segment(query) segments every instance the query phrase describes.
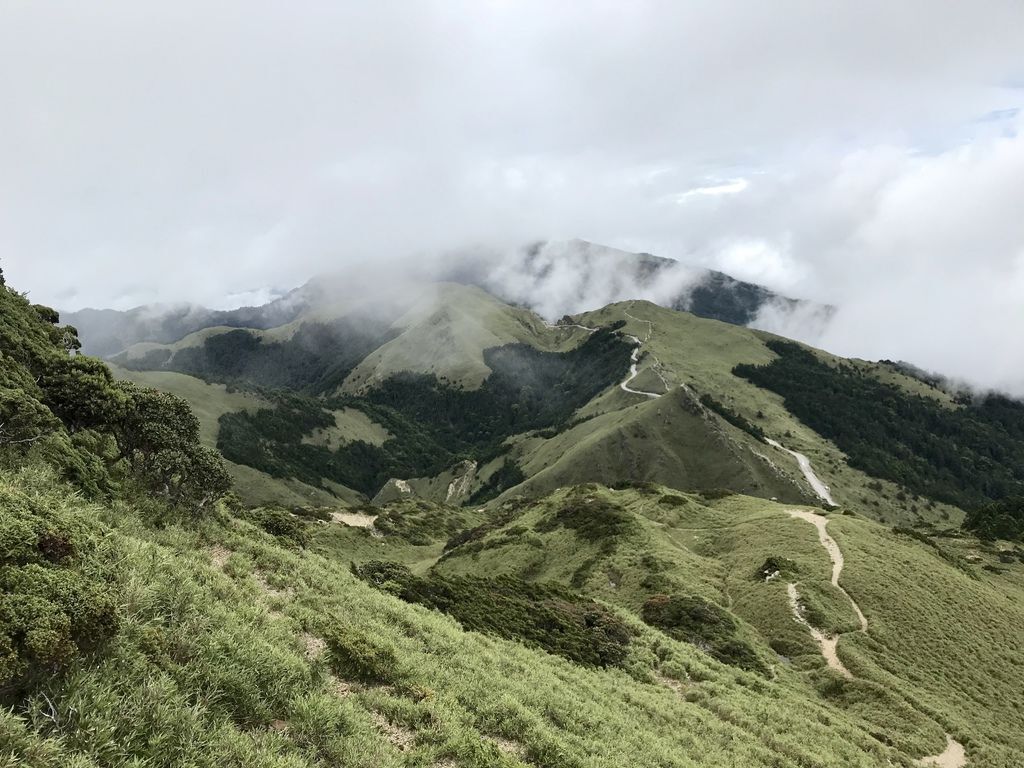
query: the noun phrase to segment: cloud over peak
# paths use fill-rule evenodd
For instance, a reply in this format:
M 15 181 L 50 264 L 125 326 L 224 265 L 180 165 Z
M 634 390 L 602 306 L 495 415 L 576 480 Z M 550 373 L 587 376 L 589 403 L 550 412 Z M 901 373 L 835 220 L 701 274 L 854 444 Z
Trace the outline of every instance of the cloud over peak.
M 297 285 L 314 273 L 484 243 L 499 249 L 538 239 L 584 239 L 678 258 L 843 308 L 826 343 L 842 353 L 906 359 L 986 384 L 1024 390 L 1024 359 L 1004 341 L 1022 321 L 1021 257 L 1024 233 L 1014 202 L 1022 199 L 1023 6 L 1011 0 L 976 3 L 880 2 L 834 5 L 789 1 L 760 5 L 739 2 L 554 4 L 537 2 L 316 3 L 182 2 L 155 6 L 114 0 L 101 8 L 43 0 L 0 9 L 0 97 L 7 106 L 0 130 L 0 255 L 12 283 L 32 289 L 35 298 L 68 308 L 189 300 L 222 307 L 228 296 Z

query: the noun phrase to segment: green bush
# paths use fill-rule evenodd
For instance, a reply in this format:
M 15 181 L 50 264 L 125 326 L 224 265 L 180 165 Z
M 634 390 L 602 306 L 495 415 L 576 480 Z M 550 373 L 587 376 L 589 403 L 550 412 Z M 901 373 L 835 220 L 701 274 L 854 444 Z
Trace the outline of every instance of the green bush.
M 775 573 L 783 575 L 791 575 L 797 572 L 798 568 L 795 562 L 791 559 L 780 556 L 769 556 L 754 574 L 754 578 L 758 581 L 763 581 L 770 577 Z
M 422 500 L 402 500 L 393 502 L 380 509 L 372 507 L 366 510 L 368 514 L 376 514 L 375 528 L 387 537 L 396 537 L 416 546 L 427 545 L 435 541 L 444 540 L 456 533 L 470 522 L 469 513 Z
M 711 501 L 719 500 L 736 495 L 736 492 L 729 489 L 721 488 L 711 488 L 709 489 L 704 489 L 699 491 L 699 495 L 706 500 Z
M 704 406 L 717 413 L 729 423 L 746 432 L 759 440 L 764 440 L 765 435 L 762 429 L 711 396 L 707 394 L 702 394 L 699 399 Z M 759 411 L 759 416 L 764 417 Z
M 200 444 L 198 420 L 186 402 L 179 397 L 150 388 L 140 388 L 128 382 L 118 382 L 117 386 L 125 401 L 124 414 L 116 425 L 114 432 L 121 452 L 130 462 L 144 487 L 171 505 L 198 514 L 210 509 L 231 488 L 231 479 L 218 453 Z
M 493 519 L 475 527 L 462 530 L 457 532 L 449 538 L 443 548 L 442 560 L 458 548 L 462 554 L 471 551 L 471 547 L 480 545 L 482 540 L 490 533 L 503 527 L 521 515 L 523 511 L 513 504 L 507 502 Z
M 915 529 L 902 526 L 894 526 L 891 531 L 895 534 L 905 536 L 919 541 L 933 548 L 937 548 L 937 544 L 931 537 L 924 533 Z
M 47 506 L 8 487 L 0 486 L 0 693 L 20 690 L 39 680 L 59 672 L 84 653 L 101 647 L 117 630 L 116 597 L 111 588 L 111 575 L 87 552 L 91 526 L 80 518 Z
M 767 675 L 767 669 L 752 647 L 737 636 L 737 622 L 726 610 L 711 602 L 697 596 L 660 594 L 651 597 L 642 605 L 641 616 L 645 622 L 662 630 L 671 637 L 697 646 L 722 662 Z
M 686 498 L 675 494 L 665 494 L 658 499 L 658 503 L 664 506 L 677 507 L 686 506 L 688 502 L 687 502 Z
M 638 531 L 640 526 L 630 512 L 602 497 L 589 493 L 586 487 L 579 487 L 568 496 L 554 513 L 536 524 L 535 529 L 539 532 L 549 532 L 561 527 L 573 530 L 579 537 L 590 543 L 598 543 L 604 552 L 611 551 L 617 544 L 616 539 Z
M 969 512 L 964 523 L 964 528 L 973 531 L 980 539 L 992 541 L 997 539 L 1018 540 L 1024 537 L 1024 496 L 1017 496 L 979 507 Z
M 333 672 L 344 680 L 352 680 L 370 684 L 385 684 L 398 682 L 407 676 L 401 670 L 395 649 L 380 638 L 375 638 L 351 626 L 336 624 L 323 634 L 328 650 L 328 662 Z
M 306 519 L 327 522 L 332 519 L 330 508 L 302 507 L 294 507 L 290 510 L 294 515 Z
M 617 666 L 624 662 L 632 634 L 631 630 L 609 609 L 558 584 L 530 582 L 505 576 L 495 578 L 451 577 L 432 574 L 425 578 L 416 577 L 406 566 L 383 561 L 372 561 L 352 569 L 357 576 L 379 588 L 397 595 L 406 601 L 428 606 L 450 615 L 467 629 L 520 641 L 587 666 Z
M 306 525 L 302 520 L 290 513 L 279 509 L 254 509 L 244 515 L 250 519 L 266 532 L 291 546 L 304 547 L 309 543 L 310 535 Z

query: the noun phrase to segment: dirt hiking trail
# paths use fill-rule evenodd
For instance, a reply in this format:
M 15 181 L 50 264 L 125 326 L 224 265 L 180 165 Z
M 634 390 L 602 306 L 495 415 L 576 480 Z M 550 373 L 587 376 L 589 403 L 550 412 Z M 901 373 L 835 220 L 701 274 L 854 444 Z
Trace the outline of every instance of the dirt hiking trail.
M 820 542 L 828 554 L 832 563 L 831 583 L 846 596 L 858 618 L 860 625 L 860 632 L 867 633 L 869 625 L 865 616 L 857 603 L 839 582 L 845 561 L 841 549 L 827 531 L 828 520 L 824 515 L 806 510 L 786 510 L 790 516 L 807 521 L 816 527 Z M 804 615 L 797 584 L 789 583 L 787 588 L 791 609 L 796 620 L 808 628 L 812 636 L 819 646 L 828 666 L 847 679 L 853 679 L 853 675 L 838 658 L 837 647 L 840 635 L 829 636 L 811 625 Z M 947 744 L 946 749 L 938 755 L 924 757 L 915 761 L 915 765 L 936 768 L 964 768 L 967 764 L 966 752 L 962 744 L 946 734 Z
M 830 493 L 830 489 L 815 473 L 807 456 L 787 448 L 778 442 L 770 438 L 765 438 L 766 443 L 789 454 L 795 458 L 802 473 L 816 494 L 824 501 L 831 506 L 838 506 L 835 502 Z
M 955 740 L 947 734 L 947 746 L 945 750 L 938 755 L 925 757 L 915 761 L 915 764 L 921 766 L 929 766 L 935 768 L 961 768 L 967 764 L 967 760 L 964 746 Z
M 646 323 L 648 327 L 647 332 L 642 340 L 636 336 L 625 333 L 625 337 L 633 342 L 634 346 L 631 356 L 631 364 L 629 374 L 620 384 L 620 388 L 626 392 L 643 396 L 653 399 L 660 398 L 663 394 L 634 389 L 628 385 L 638 376 L 638 363 L 642 345 L 651 337 L 653 330 L 653 325 L 650 321 L 637 318 L 624 311 L 625 316 L 639 323 Z
M 844 560 L 843 555 L 838 545 L 827 532 L 827 518 L 820 514 L 804 510 L 791 510 L 787 513 L 794 517 L 799 518 L 811 523 L 816 527 L 822 545 L 828 553 L 832 563 L 832 572 L 831 583 L 843 593 L 849 601 L 857 616 L 860 624 L 860 631 L 866 633 L 868 629 L 868 622 L 858 604 L 840 584 L 839 579 L 844 566 Z

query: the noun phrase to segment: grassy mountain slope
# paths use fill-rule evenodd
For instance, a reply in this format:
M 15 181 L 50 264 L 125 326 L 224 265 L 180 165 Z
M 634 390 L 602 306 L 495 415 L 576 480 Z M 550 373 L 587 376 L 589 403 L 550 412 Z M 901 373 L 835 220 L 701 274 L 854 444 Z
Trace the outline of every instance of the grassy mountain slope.
M 901 486 L 850 467 L 846 455 L 834 443 L 817 433 L 787 409 L 783 397 L 732 373 L 737 364 L 766 365 L 778 357 L 764 342 L 779 339 L 773 335 L 665 309 L 647 302 L 622 302 L 579 317 L 584 326 L 625 320 L 624 332 L 645 339 L 640 367 L 655 370 L 670 386 L 685 385 L 697 395 L 709 395 L 764 434 L 809 457 L 816 472 L 826 484 L 837 490 L 833 495 L 839 504 L 857 509 L 891 523 L 924 521 L 948 525 L 957 523 L 964 517 L 961 509 L 932 499 L 918 499 Z M 817 349 L 811 352 L 827 365 L 852 364 L 865 375 L 883 381 L 909 396 L 924 396 L 945 408 L 951 407 L 949 396 L 883 363 L 850 362 Z M 764 444 L 755 447 L 810 495 L 810 491 L 791 456 Z
M 537 438 L 522 438 L 506 459 L 485 469 L 470 491 L 490 496 L 516 482 L 516 473 L 539 477 L 527 488 L 544 491 L 567 483 L 600 479 L 607 481 L 638 476 L 687 488 L 724 487 L 799 501 L 806 495 L 794 487 L 797 481 L 772 467 L 741 433 L 720 424 L 679 394 L 665 399 L 655 409 L 636 413 L 628 406 L 637 399 L 607 381 L 605 393 L 578 408 L 576 419 L 600 416 L 541 444 Z M 443 283 L 433 288 L 392 324 L 388 340 L 350 368 L 337 403 L 323 400 L 326 409 L 395 407 L 389 399 L 373 405 L 395 387 L 392 382 L 411 373 L 437 377 L 436 388 L 452 390 L 446 397 L 460 403 L 459 388 L 479 389 L 492 370 L 484 352 L 518 344 L 552 355 L 581 347 L 591 336 L 581 325 L 548 326 L 534 313 L 506 305 L 479 289 Z M 384 473 L 365 478 L 338 475 L 328 468 L 329 453 L 360 451 L 359 462 L 374 461 L 374 454 L 393 450 L 369 439 L 362 427 L 326 415 L 313 421 L 295 447 L 273 449 L 295 455 L 288 468 L 227 448 L 227 458 L 265 473 L 322 488 L 327 481 L 353 487 L 372 497 L 390 475 L 409 480 L 440 471 L 463 458 L 490 459 L 451 445 L 421 448 L 421 457 L 437 456 L 437 461 L 391 461 Z M 251 342 L 226 342 L 248 331 L 203 332 L 161 349 L 172 357 L 160 365 L 198 372 L 208 380 L 243 386 L 268 382 L 263 372 L 253 380 L 244 372 L 260 370 L 264 347 L 296 343 L 304 323 L 331 323 L 327 308 L 303 315 L 286 328 L 257 332 Z M 401 425 L 415 424 L 418 435 L 430 420 L 455 418 L 463 431 L 465 414 L 445 416 L 442 409 L 408 413 L 398 423 L 381 412 L 371 416 L 399 445 L 424 440 Z M 634 385 L 665 388 L 668 383 L 646 353 Z M 227 445 L 255 446 L 272 437 L 235 439 L 238 413 L 231 416 Z M 417 490 L 444 502 L 446 482 L 416 482 Z M 493 491 L 485 487 L 498 467 L 506 467 L 508 476 Z M 157 363 L 157 350 L 150 345 L 134 365 Z M 308 367 L 317 372 L 334 364 L 326 359 Z M 455 436 L 444 424 L 439 424 L 446 444 Z M 400 397 L 436 398 L 425 390 Z M 500 413 L 505 406 L 496 401 L 486 410 Z M 323 469 L 299 472 L 297 462 L 306 468 L 323 465 Z M 531 398 L 552 399 L 540 388 Z M 630 322 L 621 312 L 612 322 Z M 519 432 L 538 425 L 524 421 Z M 323 438 L 330 432 L 334 449 Z
M 683 595 L 698 602 L 706 601 L 736 617 L 731 639 L 749 645 L 782 686 L 789 685 L 851 717 L 862 719 L 879 739 L 918 754 L 941 751 L 945 730 L 967 745 L 973 765 L 1012 765 L 1024 757 L 1024 744 L 1018 731 L 1006 726 L 1020 716 L 1023 670 L 1016 660 L 1024 568 L 1019 558 L 999 557 L 1000 547 L 980 547 L 976 539 L 916 539 L 857 516 L 829 515 L 828 529 L 846 557 L 840 583 L 857 602 L 868 620 L 867 633 L 860 633 L 849 599 L 830 583 L 831 563 L 812 526 L 787 514 L 789 507 L 738 495 L 711 500 L 652 486 L 614 491 L 589 486 L 561 491 L 518 510 L 516 516 L 457 545 L 443 556 L 434 570 L 451 575 L 503 574 L 536 581 L 555 580 L 637 613 L 657 594 Z M 848 681 L 827 668 L 807 628 L 794 621 L 787 594 L 787 581 L 798 582 L 801 602 L 814 626 L 841 633 L 838 654 L 854 676 Z M 692 641 L 735 665 L 747 657 L 705 624 Z M 782 576 L 765 580 L 765 563 L 784 569 Z M 586 514 L 574 517 L 564 511 L 581 505 Z
M 879 441 L 863 424 L 875 391 L 891 393 L 898 409 L 928 412 L 918 423 L 937 435 L 968 414 L 961 437 L 977 432 L 978 420 L 944 392 L 890 364 L 846 361 L 821 351 L 796 347 L 816 361 L 773 385 L 765 378 L 784 364 L 775 348 L 779 337 L 638 301 L 616 303 L 551 328 L 528 310 L 506 305 L 478 288 L 440 283 L 421 295 L 395 296 L 380 306 L 364 297 L 360 304 L 344 301 L 309 309 L 286 326 L 262 331 L 199 332 L 193 340 L 148 350 L 131 365 L 175 368 L 237 387 L 282 390 L 292 399 L 257 414 L 240 410 L 223 414 L 222 449 L 230 460 L 271 476 L 331 494 L 332 484 L 373 498 L 391 477 L 414 482 L 416 492 L 445 501 L 449 482 L 438 475 L 465 458 L 480 462 L 467 496 L 480 500 L 500 494 L 543 493 L 563 485 L 587 481 L 651 480 L 688 490 L 718 487 L 796 502 L 817 498 L 792 454 L 767 444 L 768 438 L 807 456 L 821 481 L 838 489 L 835 501 L 890 523 L 958 524 L 965 513 L 950 503 L 972 504 L 1001 497 L 984 494 L 988 480 L 961 497 L 951 484 L 964 483 L 938 468 L 928 470 L 864 442 Z M 623 345 L 634 346 L 636 375 L 589 367 L 556 385 L 581 390 L 598 383 L 582 402 L 572 396 L 572 411 L 537 421 L 545 400 L 564 401 L 553 380 L 506 375 L 587 346 L 591 328 L 615 329 Z M 967 473 L 984 478 L 984 461 L 996 461 L 1001 489 L 1012 487 L 1011 458 L 1000 457 L 998 429 L 981 436 Z M 530 351 L 495 379 L 493 362 L 517 349 Z M 335 416 L 347 408 L 362 413 L 374 427 Z M 839 393 L 833 405 L 815 402 L 818 391 Z M 924 481 L 945 476 L 942 494 Z M 479 426 L 500 413 L 501 429 Z M 800 400 L 778 387 L 795 383 Z M 515 408 L 526 408 L 527 418 L 513 416 Z M 303 428 L 281 431 L 285 423 Z
M 452 385 L 476 389 L 491 372 L 483 357 L 483 350 L 513 343 L 523 343 L 545 351 L 565 351 L 577 345 L 586 337 L 586 333 L 576 328 L 549 327 L 534 313 L 508 305 L 480 289 L 451 283 L 441 283 L 426 287 L 425 295 L 392 325 L 399 334 L 369 354 L 347 377 L 342 387 L 343 393 L 364 391 L 403 371 L 435 375 Z
M 718 419 L 699 404 L 690 392 L 678 388 L 661 398 L 627 406 L 598 415 L 550 438 L 529 438 L 521 441 L 511 455 L 528 479 L 505 494 L 535 494 L 582 482 L 638 480 L 657 482 L 683 489 L 726 488 L 767 497 L 778 497 L 792 502 L 810 501 L 811 497 L 798 489 L 794 480 L 759 455 L 765 453 L 741 432 Z
M 561 426 L 575 410 L 628 371 L 630 347 L 610 328 L 589 335 L 581 344 L 565 352 L 548 352 L 520 343 L 484 350 L 483 357 L 492 374 L 476 389 L 459 388 L 428 374 L 403 372 L 362 393 L 317 399 L 291 394 L 278 394 L 276 407 L 251 414 L 238 412 L 222 416 L 218 444 L 227 458 L 279 477 L 295 477 L 315 486 L 331 480 L 373 496 L 391 478 L 431 477 L 466 459 L 477 460 L 501 454 L 505 438 L 524 431 Z M 392 435 L 379 446 L 361 440 L 330 447 L 312 444 L 307 438 L 317 430 L 337 423 L 331 411 L 347 407 L 358 408 Z
M 781 394 L 789 411 L 846 451 L 851 465 L 905 485 L 909 490 L 971 509 L 983 503 L 1024 495 L 1024 403 L 994 394 L 962 397 L 953 409 L 928 397 L 912 396 L 849 365 L 830 365 L 796 344 L 775 339 L 768 344 L 778 357 L 766 366 L 738 366 L 733 372 L 761 387 Z
M 973 726 L 968 714 L 937 724 L 904 716 L 879 727 L 843 697 L 871 701 L 872 688 L 847 689 L 842 682 L 780 667 L 775 680 L 738 669 L 640 622 L 623 609 L 610 609 L 633 632 L 621 667 L 585 667 L 532 646 L 463 629 L 454 619 L 406 602 L 353 578 L 339 558 L 294 548 L 293 539 L 271 535 L 244 519 L 211 520 L 196 527 L 152 527 L 130 506 L 107 508 L 87 504 L 56 486 L 43 472 L 5 474 L 0 489 L 9 501 L 31 497 L 39 515 L 52 508 L 88 525 L 105 543 L 97 557 L 117 560 L 110 589 L 120 607 L 119 631 L 104 649 L 83 657 L 38 694 L 21 699 L 0 720 L 0 745 L 23 766 L 105 765 L 291 766 L 306 765 L 605 766 L 632 765 L 854 766 L 909 765 L 910 756 L 936 750 L 944 728 Z M 970 750 L 992 759 L 982 765 L 1007 765 L 1020 753 L 980 732 Z M 813 572 L 813 532 L 792 524 L 793 554 Z M 680 548 L 679 562 L 690 560 L 694 574 L 719 556 L 715 552 L 689 553 Z M 709 534 L 738 510 L 700 511 Z M 759 512 L 737 520 L 787 526 L 783 514 Z M 381 553 L 408 545 L 395 533 L 379 540 Z M 668 566 L 674 589 L 688 584 L 685 569 Z M 713 596 L 715 578 L 696 577 L 695 589 Z M 678 536 L 688 517 L 664 523 Z M 627 507 L 646 503 L 628 490 Z M 915 545 L 893 540 L 896 553 Z M 337 525 L 306 523 L 320 530 Z

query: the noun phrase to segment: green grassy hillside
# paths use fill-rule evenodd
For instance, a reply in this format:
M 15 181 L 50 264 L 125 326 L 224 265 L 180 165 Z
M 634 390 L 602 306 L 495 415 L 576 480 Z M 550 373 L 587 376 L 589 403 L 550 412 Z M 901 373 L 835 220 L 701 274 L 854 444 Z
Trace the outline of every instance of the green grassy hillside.
M 703 408 L 690 392 L 678 387 L 660 399 L 625 405 L 600 414 L 549 438 L 530 437 L 520 440 L 510 454 L 529 479 L 505 494 L 544 494 L 558 487 L 586 482 L 652 481 L 683 489 L 706 489 L 723 488 L 796 502 L 811 502 L 812 496 L 798 488 L 795 479 L 763 457 L 769 451 Z
M 985 683 L 984 695 L 1005 697 L 1006 706 L 964 710 L 941 682 L 932 689 L 913 679 L 939 656 L 920 654 L 890 660 L 896 672 L 884 672 L 889 639 L 841 649 L 859 678 L 850 683 L 815 668 L 813 646 L 798 638 L 791 643 L 805 652 L 785 664 L 769 653 L 762 622 L 781 619 L 780 584 L 753 578 L 763 554 L 792 555 L 806 588 L 825 579 L 827 560 L 810 526 L 788 518 L 782 508 L 747 498 L 660 504 L 665 492 L 582 490 L 626 509 L 618 550 L 573 589 L 589 595 L 602 580 L 610 618 L 626 628 L 624 655 L 611 667 L 589 666 L 544 650 L 553 639 L 542 634 L 525 644 L 514 640 L 515 624 L 502 628 L 507 637 L 465 630 L 456 619 L 407 602 L 348 573 L 348 549 L 381 559 L 425 548 L 409 541 L 402 531 L 444 529 L 444 512 L 389 527 L 383 539 L 346 527 L 367 544 L 326 543 L 337 522 L 299 522 L 313 539 L 309 549 L 296 548 L 295 532 L 272 535 L 246 517 L 211 519 L 198 525 L 151 527 L 141 508 L 92 506 L 57 485 L 45 472 L 23 470 L 0 479 L 5 510 L 14 505 L 83 530 L 103 544 L 73 567 L 104 569 L 117 609 L 117 631 L 105 645 L 83 654 L 60 675 L 15 697 L 0 721 L 0 751 L 19 765 L 297 766 L 301 765 L 592 766 L 642 765 L 857 766 L 906 765 L 916 756 L 941 750 L 944 730 L 963 740 L 978 765 L 1011 766 L 1023 754 L 1010 720 L 1021 682 L 1009 670 Z M 656 589 L 698 595 L 726 606 L 723 589 L 738 603 L 763 590 L 768 607 L 733 609 L 736 633 L 774 667 L 768 675 L 719 661 L 696 645 L 644 624 L 630 610 L 650 589 L 635 579 L 642 574 L 664 574 Z M 567 498 L 564 494 L 520 512 L 518 526 L 539 525 L 552 548 L 549 564 L 529 577 L 564 582 L 567 575 L 556 539 L 567 532 L 602 547 L 584 517 L 542 524 Z M 889 558 L 911 556 L 920 546 L 867 521 L 840 518 L 837 536 L 847 550 L 852 574 L 860 543 L 883 542 Z M 970 624 L 979 665 L 1000 661 L 994 633 L 1019 619 L 1002 602 L 983 624 Z M 851 580 L 849 587 L 881 630 L 894 595 L 888 587 L 877 597 Z M 938 560 L 925 583 L 957 585 L 956 568 Z M 630 565 L 634 543 L 659 542 L 650 555 L 656 566 Z M 921 628 L 905 627 L 901 643 L 912 647 L 936 630 L 929 621 Z M 907 599 L 922 600 L 941 622 L 945 604 L 926 590 Z M 462 606 L 485 612 L 490 596 L 476 581 L 475 601 Z M 722 533 L 737 525 L 761 536 L 721 541 Z M 981 583 L 976 594 L 995 596 L 1014 587 Z M 492 568 L 484 546 L 476 563 L 480 574 Z M 438 568 L 451 568 L 472 555 L 451 555 Z M 621 598 L 609 583 L 609 566 L 617 568 Z M 541 599 L 511 583 L 522 600 Z M 939 679 L 965 669 L 930 670 Z M 464 591 L 470 582 L 455 581 L 448 588 Z M 561 598 L 545 610 L 566 611 Z M 910 588 L 906 577 L 891 589 Z
M 950 527 L 963 519 L 963 510 L 935 498 L 920 497 L 900 483 L 850 467 L 846 452 L 814 430 L 786 407 L 784 397 L 733 373 L 738 365 L 764 366 L 779 357 L 765 344 L 779 339 L 773 335 L 658 307 L 649 302 L 620 302 L 579 317 L 584 326 L 625 321 L 624 332 L 644 339 L 640 370 L 651 369 L 672 386 L 685 385 L 698 396 L 708 394 L 766 435 L 809 457 L 818 476 L 836 492 L 832 493 L 837 503 L 891 524 L 933 523 Z M 948 395 L 885 364 L 847 361 L 817 349 L 811 352 L 827 366 L 853 365 L 866 377 L 877 380 L 910 397 L 924 397 L 947 411 L 954 405 Z M 755 447 L 808 494 L 812 493 L 791 456 L 762 444 Z
M 567 351 L 586 339 L 586 332 L 574 327 L 549 327 L 533 312 L 506 304 L 480 289 L 451 283 L 441 283 L 425 287 L 423 296 L 392 325 L 398 335 L 368 355 L 346 378 L 341 390 L 346 393 L 364 391 L 401 372 L 411 372 L 433 375 L 450 384 L 471 389 L 479 387 L 492 371 L 484 359 L 483 350 L 519 342 L 549 352 Z
M 744 361 L 767 377 L 789 352 L 753 333 L 696 327 L 695 319 L 643 305 L 618 305 L 597 313 L 609 323 L 561 353 L 518 343 L 480 351 L 491 374 L 470 391 L 409 371 L 338 402 L 295 393 L 244 393 L 170 372 L 124 374 L 182 392 L 203 406 L 198 417 L 181 397 L 116 379 L 102 362 L 75 354 L 77 339 L 55 314 L 0 285 L 0 766 L 43 768 L 384 766 L 581 768 L 630 765 L 802 768 L 934 765 L 1012 767 L 1022 765 L 1024 547 L 994 537 L 1017 508 L 1011 498 L 984 509 L 984 541 L 957 529 L 938 506 L 925 507 L 945 525 L 889 528 L 876 519 L 924 519 L 911 496 L 887 498 L 888 488 L 847 467 L 833 446 L 783 409 L 783 394 L 735 375 Z M 486 503 L 455 506 L 406 497 L 372 506 L 320 475 L 303 487 L 285 472 L 275 479 L 238 465 L 236 492 L 265 497 L 262 506 L 241 503 L 210 441 L 253 419 L 273 432 L 249 434 L 256 447 L 275 434 L 289 450 L 375 449 L 414 435 L 405 451 L 431 445 L 493 450 L 493 461 L 421 480 L 422 492 L 461 501 L 483 487 L 500 496 Z M 903 419 L 924 413 L 946 425 L 982 418 L 887 371 L 887 402 Z M 795 503 L 807 495 L 792 456 L 762 442 L 775 436 L 810 454 L 844 504 L 843 513 Z M 874 373 L 851 373 L 825 356 L 802 362 L 824 381 Z M 705 489 L 699 495 L 637 480 L 660 472 Z M 998 401 L 979 406 L 998 409 L 1013 437 L 1015 404 Z M 576 484 L 585 468 L 626 482 Z M 780 496 L 785 504 L 713 487 L 715 483 Z M 973 430 L 971 450 L 989 451 L 990 434 Z
M 723 610 L 735 619 L 725 632 L 722 621 L 687 626 L 693 643 L 731 665 L 768 668 L 773 679 L 863 722 L 880 739 L 912 753 L 941 752 L 944 731 L 965 744 L 974 765 L 1011 765 L 1024 758 L 1024 744 L 1017 729 L 1006 726 L 1020 717 L 1024 671 L 1017 662 L 1024 562 L 1023 550 L 990 545 L 980 547 L 976 539 L 913 538 L 858 516 L 830 515 L 826 526 L 846 558 L 839 583 L 850 597 L 830 583 L 831 562 L 812 526 L 787 514 L 793 508 L 738 495 L 714 499 L 677 493 L 655 486 L 617 491 L 589 486 L 565 490 L 516 510 L 515 514 L 448 549 L 433 570 L 448 575 L 507 575 L 531 581 L 556 581 L 640 615 L 657 595 L 677 595 L 712 606 L 699 614 L 705 620 Z M 853 675 L 849 681 L 828 669 L 808 629 L 794 620 L 787 594 L 787 583 L 798 583 L 801 603 L 811 624 L 827 633 L 839 632 L 838 657 Z M 862 634 L 850 598 L 856 601 L 869 624 Z

